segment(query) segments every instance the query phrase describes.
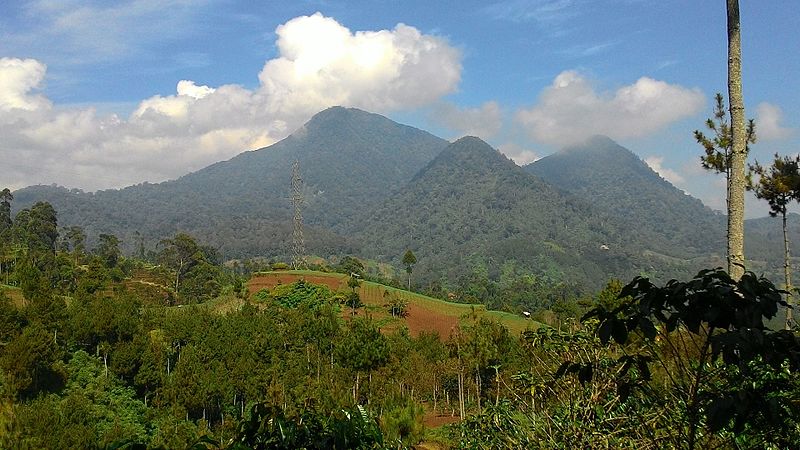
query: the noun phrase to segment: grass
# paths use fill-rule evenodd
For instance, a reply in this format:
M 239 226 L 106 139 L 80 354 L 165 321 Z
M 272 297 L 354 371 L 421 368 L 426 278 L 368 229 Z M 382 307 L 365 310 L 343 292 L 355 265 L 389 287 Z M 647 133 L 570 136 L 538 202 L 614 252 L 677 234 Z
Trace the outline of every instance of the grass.
M 8 296 L 12 301 L 14 305 L 18 308 L 22 308 L 24 305 L 24 298 L 22 292 L 20 288 L 3 284 L 0 284 L 0 290 Z
M 399 321 L 392 318 L 384 306 L 390 297 L 395 297 L 417 306 L 436 315 L 440 315 L 460 319 L 474 315 L 479 318 L 483 317 L 500 322 L 508 328 L 513 334 L 518 334 L 530 328 L 539 327 L 539 323 L 511 313 L 487 310 L 484 305 L 456 303 L 435 298 L 393 287 L 369 281 L 363 281 L 359 289 L 359 293 L 367 311 L 377 320 L 382 323 L 388 324 Z M 264 272 L 256 273 L 253 277 L 288 276 L 300 278 L 305 277 L 313 279 L 327 278 L 333 281 L 329 284 L 337 284 L 345 289 L 348 276 L 340 273 L 331 273 L 306 270 L 286 270 L 284 271 Z

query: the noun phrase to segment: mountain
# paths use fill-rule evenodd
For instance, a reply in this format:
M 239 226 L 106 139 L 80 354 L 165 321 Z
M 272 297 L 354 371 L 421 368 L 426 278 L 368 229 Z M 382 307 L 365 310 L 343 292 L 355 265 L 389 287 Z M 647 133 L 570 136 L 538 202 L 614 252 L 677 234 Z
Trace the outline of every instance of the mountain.
M 670 263 L 674 267 L 664 275 L 676 276 L 675 271 L 680 265 L 686 268 L 682 271 L 689 274 L 703 268 L 725 265 L 724 257 L 726 249 L 726 216 L 707 207 L 699 200 L 678 189 L 661 177 L 632 152 L 604 136 L 595 136 L 581 144 L 569 147 L 525 166 L 525 171 L 540 177 L 564 193 L 573 195 L 603 210 L 620 226 L 627 230 L 631 239 L 639 242 L 640 247 L 662 261 L 656 265 Z M 746 220 L 745 254 L 748 260 L 748 268 L 759 273 L 763 272 L 775 279 L 782 269 L 782 237 L 779 219 L 765 218 Z M 790 220 L 790 236 L 794 248 L 800 241 L 800 216 L 794 215 Z
M 450 145 L 403 188 L 386 200 L 360 227 L 350 231 L 362 240 L 365 251 L 376 257 L 397 263 L 407 247 L 412 249 L 418 258 L 416 273 L 425 274 L 426 279 L 455 278 L 482 266 L 495 276 L 505 262 L 513 261 L 519 267 L 555 278 L 587 283 L 594 286 L 611 276 L 625 276 L 638 273 L 637 251 L 628 245 L 623 231 L 613 225 L 603 226 L 603 216 L 588 204 L 560 192 L 540 179 L 528 173 L 478 138 L 465 137 Z
M 680 258 L 691 258 L 709 254 L 725 254 L 725 217 L 713 211 L 698 200 L 678 189 L 662 178 L 632 152 L 604 136 L 594 136 L 582 144 L 569 147 L 525 166 L 526 171 L 540 177 L 563 192 L 576 196 L 603 210 L 638 240 L 645 242 L 649 250 Z
M 130 250 L 141 235 L 152 247 L 158 239 L 170 236 L 177 231 L 188 231 L 215 246 L 227 257 L 288 254 L 291 231 L 291 213 L 289 194 L 292 163 L 298 159 L 305 188 L 304 220 L 307 225 L 306 239 L 309 250 L 322 255 L 354 251 L 352 240 L 337 233 L 350 222 L 358 221 L 365 210 L 378 203 L 409 180 L 449 143 L 424 131 L 396 123 L 382 116 L 350 108 L 334 107 L 319 113 L 289 137 L 269 147 L 245 153 L 174 180 L 156 184 L 142 184 L 121 189 L 86 193 L 53 187 L 35 186 L 15 192 L 15 208 L 25 207 L 39 200 L 49 200 L 59 213 L 60 223 L 83 226 L 91 237 L 108 231 L 120 236 Z
M 451 144 L 428 133 L 361 110 L 337 107 L 320 112 L 287 139 L 262 149 L 250 151 L 172 181 L 90 193 L 49 186 L 34 186 L 14 192 L 15 211 L 41 200 L 49 201 L 58 210 L 60 226 L 82 225 L 92 241 L 101 233 L 113 233 L 122 239 L 129 254 L 142 247 L 155 249 L 158 241 L 182 230 L 217 248 L 224 258 L 259 256 L 286 258 L 290 253 L 292 221 L 289 193 L 292 163 L 297 159 L 305 185 L 305 234 L 308 253 L 322 256 L 355 254 L 400 264 L 400 256 L 410 247 L 419 257 L 414 275 L 428 279 L 455 278 L 478 269 L 493 275 L 513 267 L 598 288 L 609 276 L 625 279 L 641 273 L 663 280 L 672 277 L 686 278 L 702 268 L 724 265 L 725 218 L 662 179 L 630 151 L 603 137 L 596 137 L 579 146 L 570 147 L 521 169 L 480 139 L 465 137 Z M 782 252 L 778 220 L 747 221 L 746 254 L 754 270 L 774 276 L 779 273 Z M 792 227 L 792 242 L 800 242 L 800 228 Z

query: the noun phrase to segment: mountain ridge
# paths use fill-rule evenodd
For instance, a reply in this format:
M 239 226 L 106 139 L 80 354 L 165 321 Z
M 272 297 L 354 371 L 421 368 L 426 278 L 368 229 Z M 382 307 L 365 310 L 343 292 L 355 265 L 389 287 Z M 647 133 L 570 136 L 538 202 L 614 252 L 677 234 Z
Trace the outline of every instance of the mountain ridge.
M 622 278 L 640 274 L 661 278 L 690 276 L 699 269 L 718 264 L 724 254 L 724 218 L 665 181 L 631 151 L 600 135 L 580 145 L 568 147 L 522 168 L 477 137 L 465 137 L 451 143 L 422 130 L 398 124 L 385 117 L 352 108 L 333 107 L 317 114 L 290 136 L 266 148 L 249 151 L 174 180 L 156 184 L 145 183 L 120 189 L 85 193 L 50 187 L 30 187 L 15 192 L 14 210 L 48 199 L 59 212 L 60 225 L 82 225 L 91 239 L 101 233 L 113 233 L 122 239 L 129 254 L 141 245 L 154 249 L 159 240 L 184 231 L 217 248 L 226 259 L 259 256 L 286 258 L 290 254 L 292 223 L 289 190 L 292 163 L 298 159 L 305 186 L 306 247 L 309 253 L 321 256 L 353 254 L 396 263 L 408 247 L 419 253 L 418 273 L 453 279 L 463 275 L 467 269 L 488 270 L 495 275 L 507 264 L 555 278 L 573 278 L 596 287 L 611 276 Z M 762 261 L 755 266 L 773 271 L 775 224 L 763 224 L 749 230 L 746 251 Z

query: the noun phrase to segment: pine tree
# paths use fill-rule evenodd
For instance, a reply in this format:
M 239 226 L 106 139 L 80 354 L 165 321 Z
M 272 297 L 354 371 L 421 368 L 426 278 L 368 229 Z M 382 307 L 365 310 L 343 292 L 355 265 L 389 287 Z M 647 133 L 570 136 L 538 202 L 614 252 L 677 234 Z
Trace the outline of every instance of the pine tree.
M 403 257 L 402 262 L 406 267 L 406 271 L 408 275 L 408 289 L 411 290 L 411 277 L 413 269 L 413 265 L 416 264 L 417 260 L 413 252 L 409 248 L 406 252 Z
M 730 123 L 726 120 L 724 100 L 719 92 L 715 97 L 716 102 L 713 119 L 708 119 L 706 123 L 707 128 L 715 133 L 710 139 L 699 131 L 695 131 L 695 139 L 704 147 L 706 155 L 701 157 L 703 168 L 726 174 L 727 194 L 727 249 L 728 271 L 734 279 L 739 279 L 745 270 L 744 246 L 744 194 L 746 187 L 745 164 L 749 149 L 748 144 L 755 142 L 754 121 L 745 122 L 744 106 L 742 92 L 741 67 L 741 42 L 739 8 L 738 0 L 727 0 L 728 62 L 728 88 Z
M 757 162 L 750 166 L 750 181 L 747 187 L 755 193 L 756 197 L 767 201 L 770 206 L 769 214 L 773 217 L 781 215 L 783 228 L 785 289 L 787 293 L 787 303 L 792 304 L 791 293 L 792 288 L 789 243 L 787 228 L 787 206 L 793 201 L 800 199 L 800 156 L 790 157 L 781 157 L 777 153 L 771 166 L 763 167 Z M 785 327 L 791 330 L 792 320 L 792 309 L 787 307 Z M 758 176 L 757 181 L 753 182 L 752 175 Z

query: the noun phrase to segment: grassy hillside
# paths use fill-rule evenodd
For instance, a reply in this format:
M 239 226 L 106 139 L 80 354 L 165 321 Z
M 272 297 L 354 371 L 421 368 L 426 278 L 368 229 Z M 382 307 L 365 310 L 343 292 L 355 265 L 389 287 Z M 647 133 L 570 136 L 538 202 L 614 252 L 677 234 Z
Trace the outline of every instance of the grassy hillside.
M 12 286 L 4 285 L 0 284 L 0 292 L 4 293 L 13 303 L 16 307 L 21 308 L 24 304 L 24 300 L 21 289 Z
M 449 302 L 372 282 L 364 281 L 358 290 L 365 307 L 358 314 L 370 314 L 384 329 L 391 330 L 404 325 L 408 327 L 412 335 L 417 335 L 422 331 L 437 331 L 443 339 L 447 339 L 451 330 L 459 321 L 483 317 L 500 322 L 514 334 L 518 334 L 527 329 L 539 327 L 539 323 L 510 313 L 488 310 L 482 305 L 473 305 Z M 325 285 L 336 291 L 347 291 L 347 276 L 343 274 L 311 271 L 277 271 L 260 273 L 252 278 L 248 285 L 250 292 L 254 293 L 263 288 L 272 288 L 280 284 L 287 284 L 302 279 L 312 283 Z M 392 318 L 386 306 L 388 298 L 394 296 L 407 302 L 408 315 L 403 318 Z M 347 310 L 342 314 L 349 315 Z

